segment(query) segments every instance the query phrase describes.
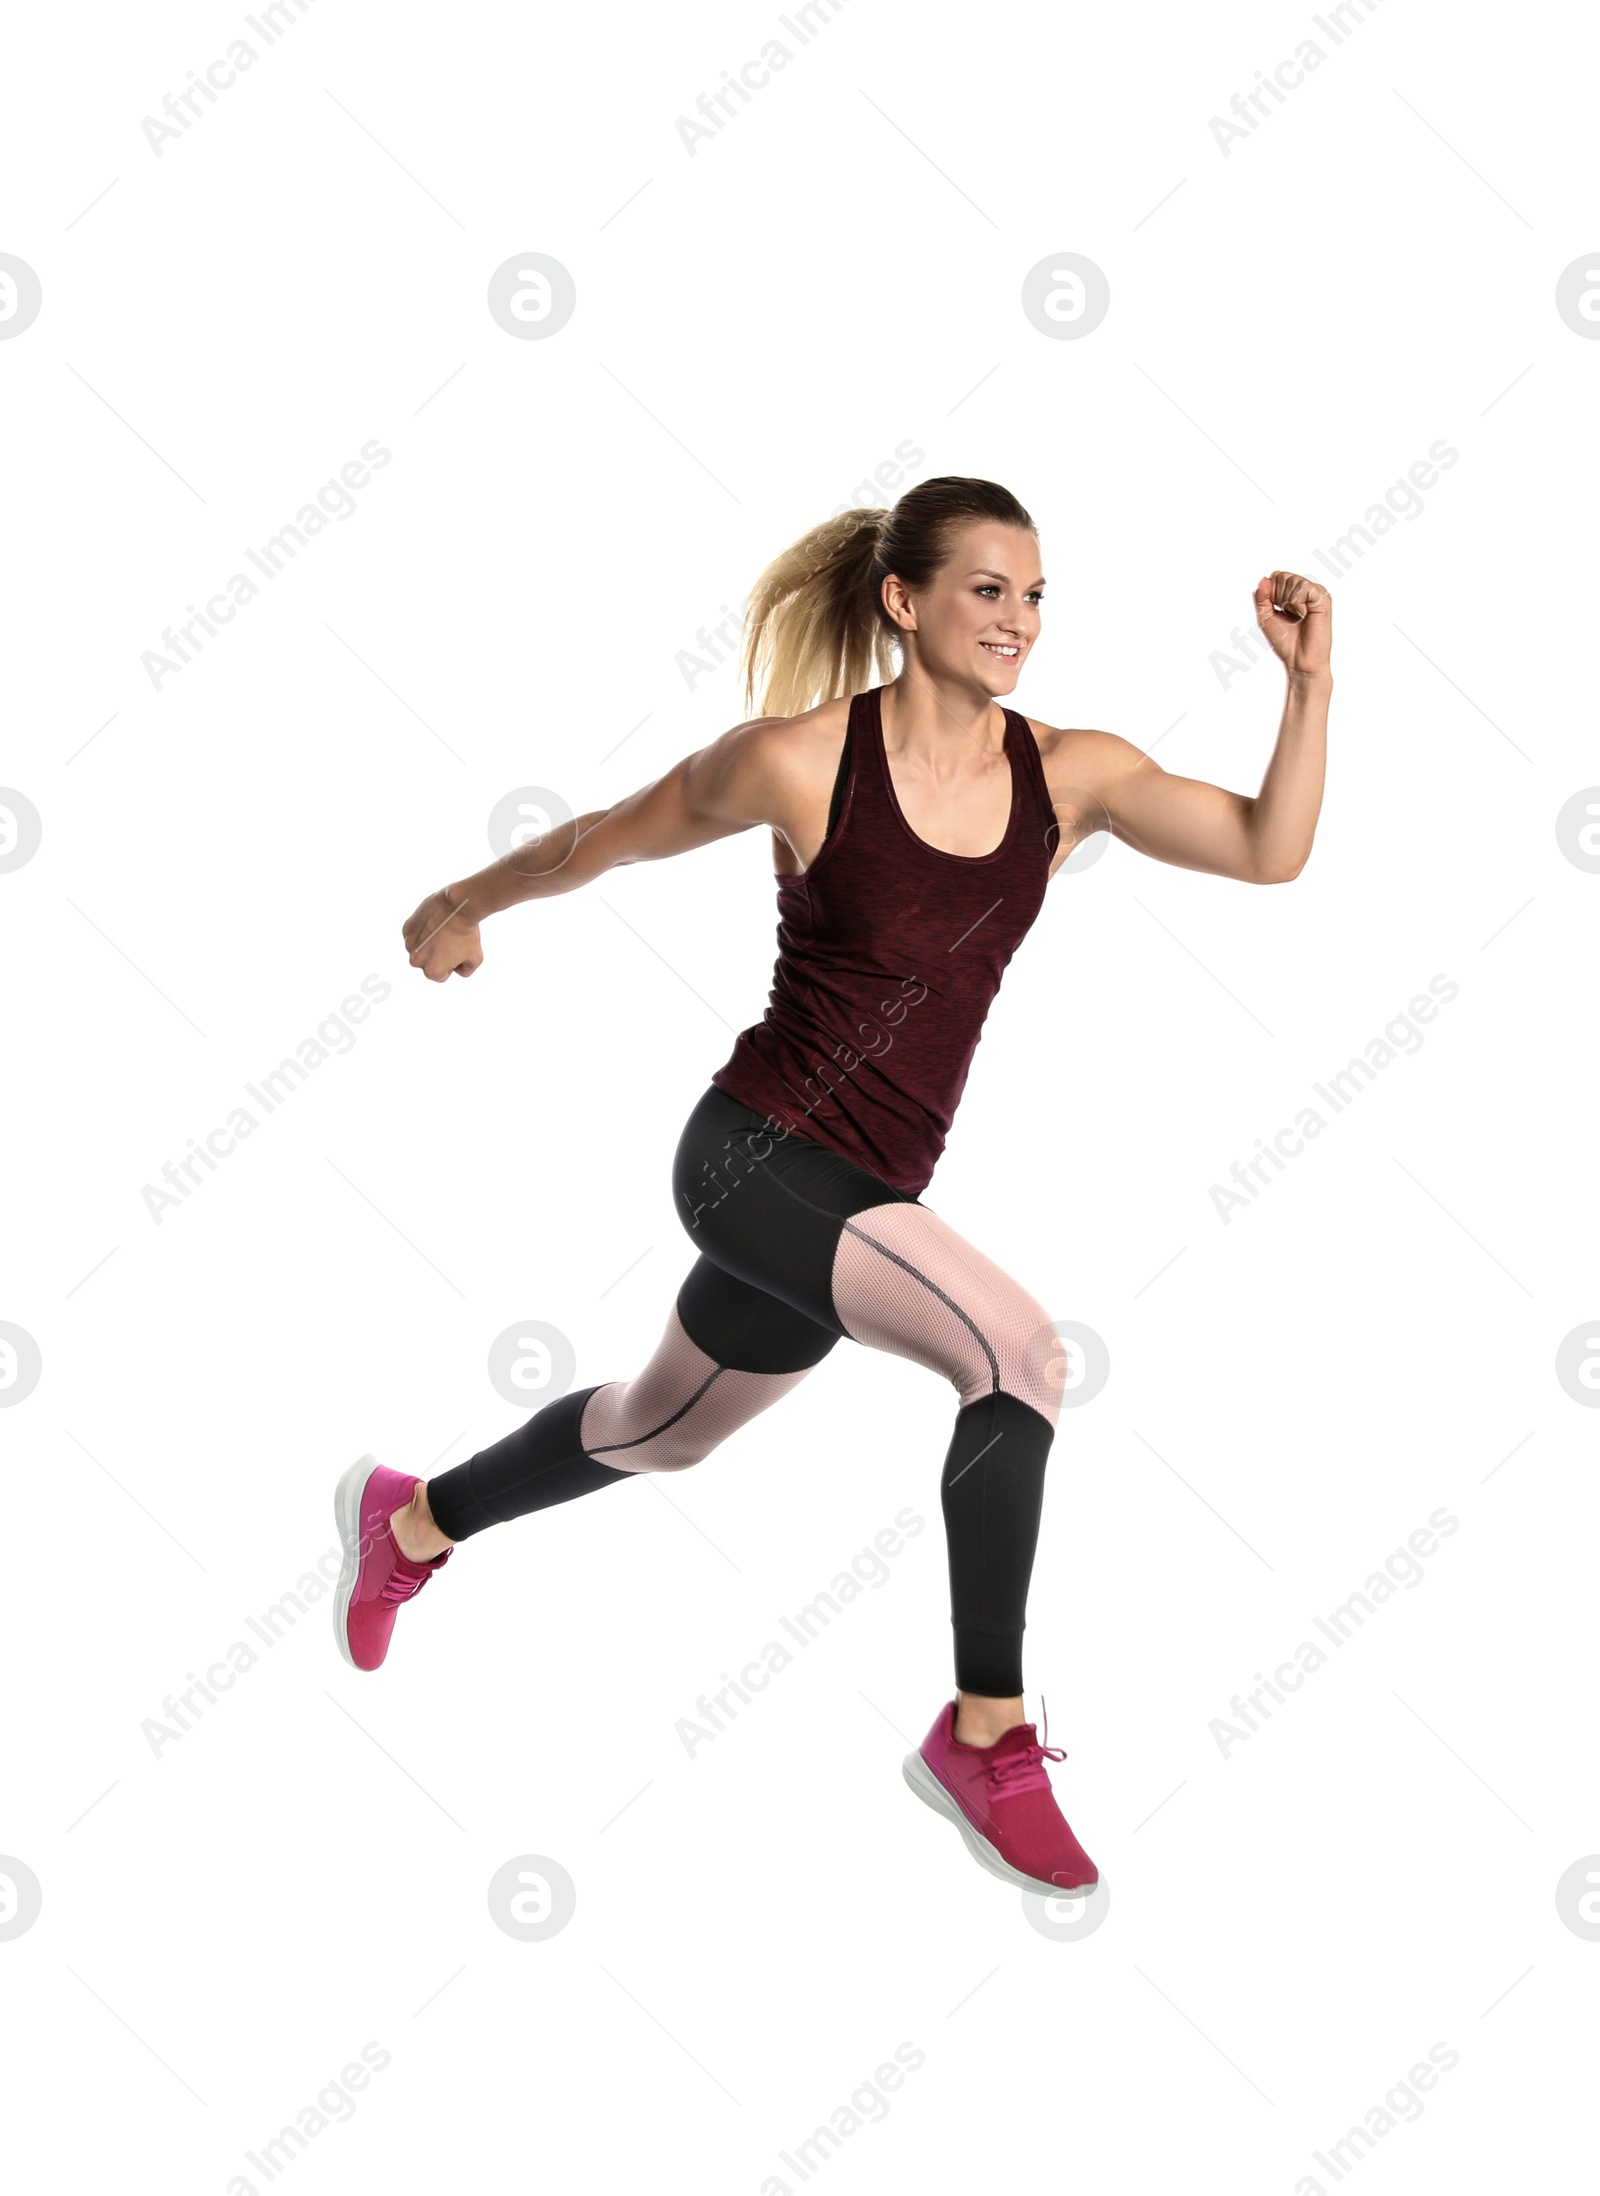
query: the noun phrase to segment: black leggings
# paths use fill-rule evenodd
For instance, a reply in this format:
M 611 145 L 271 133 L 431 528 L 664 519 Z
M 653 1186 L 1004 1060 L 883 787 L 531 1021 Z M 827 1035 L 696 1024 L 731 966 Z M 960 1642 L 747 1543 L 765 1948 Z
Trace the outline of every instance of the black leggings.
M 1022 1694 L 1021 1645 L 1049 1451 L 1060 1405 L 1061 1346 L 1042 1306 L 922 1204 L 814 1140 L 768 1128 L 765 1118 L 712 1085 L 691 1112 L 674 1157 L 673 1188 L 680 1219 L 701 1253 L 681 1286 L 657 1352 L 635 1379 L 574 1390 L 545 1406 L 503 1439 L 428 1483 L 428 1502 L 440 1530 L 457 1542 L 488 1526 L 648 1472 L 686 1468 L 790 1390 L 844 1337 L 911 1358 L 950 1379 L 960 1400 L 941 1479 L 958 1689 L 1006 1699 Z

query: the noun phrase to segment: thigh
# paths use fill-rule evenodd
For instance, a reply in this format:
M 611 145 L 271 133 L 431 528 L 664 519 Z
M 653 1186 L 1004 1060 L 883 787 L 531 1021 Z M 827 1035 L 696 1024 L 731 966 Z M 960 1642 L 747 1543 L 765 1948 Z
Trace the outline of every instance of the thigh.
M 683 1282 L 675 1302 L 674 1317 L 687 1337 L 703 1355 L 722 1367 L 758 1375 L 795 1375 L 817 1365 L 840 1340 L 839 1330 L 821 1324 L 773 1293 L 725 1270 L 711 1258 L 701 1254 Z
M 1009 1394 L 1056 1424 L 1064 1367 L 1061 1343 L 1042 1303 L 931 1210 L 919 1204 L 897 1203 L 867 1209 L 843 1222 L 832 1274 L 833 1304 L 844 1331 L 857 1341 L 902 1355 L 940 1372 L 956 1386 L 963 1406 L 991 1394 Z
M 606 1384 L 589 1395 L 578 1430 L 582 1449 L 592 1461 L 635 1472 L 671 1471 L 695 1464 L 735 1432 L 789 1393 L 836 1344 L 839 1336 L 788 1305 L 701 1257 L 683 1283 L 654 1354 L 634 1379 Z
M 829 1148 L 805 1137 L 768 1131 L 760 1115 L 712 1085 L 691 1113 L 674 1156 L 673 1185 L 679 1220 L 702 1255 L 727 1274 L 783 1302 L 838 1338 L 850 1332 L 835 1309 L 832 1278 L 843 1227 L 854 1215 L 887 1202 L 915 1207 L 915 1201 Z
M 964 1405 L 988 1394 L 1008 1393 L 1056 1424 L 1064 1366 L 1061 1344 L 1040 1301 L 930 1209 L 825 1146 L 794 1134 L 783 1137 L 766 1130 L 761 1117 L 713 1085 L 689 1117 L 675 1157 L 673 1182 L 681 1221 L 712 1264 L 793 1306 L 823 1329 L 924 1363 L 952 1381 Z

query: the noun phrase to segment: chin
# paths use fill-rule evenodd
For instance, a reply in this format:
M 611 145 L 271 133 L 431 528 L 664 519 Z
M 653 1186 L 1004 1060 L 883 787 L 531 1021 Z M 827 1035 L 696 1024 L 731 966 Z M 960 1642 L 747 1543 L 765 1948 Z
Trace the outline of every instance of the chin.
M 1026 657 L 1020 656 L 1008 662 L 979 650 L 980 665 L 985 677 L 985 683 L 996 691 L 1010 691 L 1014 686 Z

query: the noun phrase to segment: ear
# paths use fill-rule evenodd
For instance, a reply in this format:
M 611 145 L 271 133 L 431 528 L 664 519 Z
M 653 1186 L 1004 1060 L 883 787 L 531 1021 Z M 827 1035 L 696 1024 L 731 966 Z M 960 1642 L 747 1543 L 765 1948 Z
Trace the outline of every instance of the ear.
M 910 591 L 898 576 L 891 574 L 882 582 L 882 599 L 890 617 L 901 631 L 918 631 L 917 618 Z

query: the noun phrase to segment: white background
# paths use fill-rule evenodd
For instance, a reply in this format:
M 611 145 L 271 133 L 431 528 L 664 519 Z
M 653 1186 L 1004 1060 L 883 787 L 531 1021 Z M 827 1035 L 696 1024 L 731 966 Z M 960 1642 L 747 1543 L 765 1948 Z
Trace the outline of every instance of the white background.
M 906 2042 L 923 2063 L 810 2177 L 846 2186 L 1331 2189 L 1323 2154 L 1440 2043 L 1459 2061 L 1358 2166 L 1366 2190 L 1572 2186 L 1600 1949 L 1562 1923 L 1556 1882 L 1600 1843 L 1592 1722 L 1596 1418 L 1557 1383 L 1557 1345 L 1595 1314 L 1593 877 L 1561 854 L 1556 813 L 1599 777 L 1590 658 L 1596 346 L 1557 317 L 1556 278 L 1595 246 L 1591 29 L 1574 14 L 1379 5 L 1337 46 L 1293 5 L 1095 12 L 846 6 L 692 155 L 674 125 L 778 31 L 774 7 L 399 10 L 317 1 L 158 157 L 140 126 L 244 30 L 237 7 L 31 12 L 8 35 L 3 249 L 37 270 L 44 310 L 1 354 L 11 706 L 1 774 L 43 817 L 37 855 L 3 878 L 11 1067 L 1 1314 L 39 1344 L 40 1384 L 4 1414 L 6 1753 L 0 1841 L 43 1885 L 39 1921 L 0 1948 L 0 2046 L 21 2186 L 261 2192 L 248 2160 L 372 2041 L 390 2063 L 278 2176 L 294 2190 L 536 2186 L 794 2192 L 789 2154 Z M 1259 572 L 1313 561 L 1442 438 L 1460 458 L 1336 586 L 1336 687 L 1324 818 L 1304 875 L 1270 891 L 1149 864 L 1119 845 L 1054 887 L 1005 983 L 928 1202 L 1111 1356 L 1104 1393 L 1061 1419 L 1029 1614 L 1029 1713 L 1048 1700 L 1057 1794 L 1107 1881 L 1108 1917 L 1080 1942 L 1045 1938 L 899 1776 L 951 1687 L 938 1479 L 953 1397 L 917 1366 L 848 1346 L 695 1472 L 572 1504 L 474 1540 L 403 1619 L 380 1675 L 339 1661 L 324 1601 L 159 1754 L 141 1727 L 333 1546 L 332 1484 L 364 1449 L 419 1473 L 457 1461 L 517 1422 L 484 1371 L 493 1337 L 535 1318 L 571 1337 L 583 1385 L 638 1369 L 691 1258 L 667 1177 L 682 1120 L 767 992 L 774 906 L 763 833 L 496 919 L 475 981 L 433 988 L 405 966 L 399 924 L 430 887 L 483 865 L 493 803 L 529 784 L 601 807 L 747 713 L 731 667 L 688 686 L 676 660 L 779 550 L 909 442 L 910 472 L 1002 480 L 1038 520 L 1050 599 L 1017 705 L 1151 746 L 1166 767 L 1253 792 L 1273 742 L 1280 674 L 1215 670 Z M 908 1504 L 928 1528 L 754 1704 L 691 1759 L 674 1727 Z M 370 973 L 393 986 L 357 1036 L 158 1224 L 141 1194 Z M 158 691 L 140 660 L 374 437 L 392 460 L 274 583 Z M 1224 1225 L 1210 1193 L 1439 975 L 1459 994 L 1343 1114 Z M 1211 1726 L 1440 1508 L 1458 1528 L 1305 1686 L 1224 1756 Z M 485 309 L 490 273 L 530 250 L 571 270 L 578 309 L 556 337 L 513 341 Z M 1091 337 L 1050 341 L 1020 311 L 1026 272 L 1064 250 L 1105 269 L 1112 309 Z M 554 1857 L 578 1887 L 571 1925 L 532 1945 L 493 1925 L 488 1879 L 519 1854 Z M 1328 58 L 1224 155 L 1209 122 L 1312 35 Z

